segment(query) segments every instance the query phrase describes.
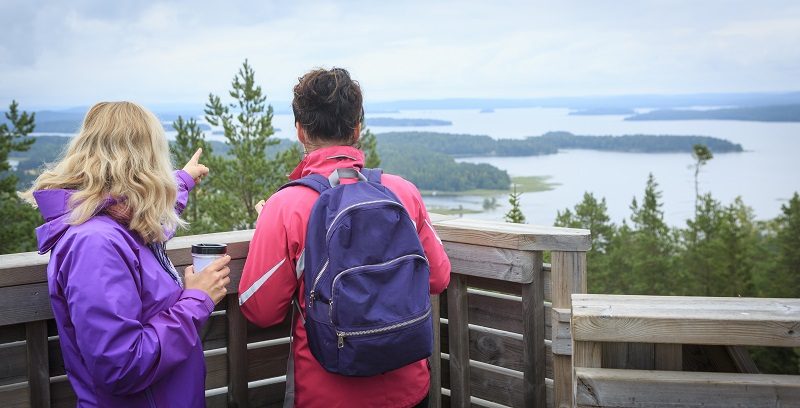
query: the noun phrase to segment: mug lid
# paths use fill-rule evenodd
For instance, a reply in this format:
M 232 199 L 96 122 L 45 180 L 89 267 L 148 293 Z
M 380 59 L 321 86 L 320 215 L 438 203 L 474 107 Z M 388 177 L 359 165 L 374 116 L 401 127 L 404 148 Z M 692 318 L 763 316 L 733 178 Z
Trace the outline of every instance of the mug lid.
M 203 243 L 200 244 L 193 244 L 191 250 L 191 254 L 227 254 L 227 244 Z

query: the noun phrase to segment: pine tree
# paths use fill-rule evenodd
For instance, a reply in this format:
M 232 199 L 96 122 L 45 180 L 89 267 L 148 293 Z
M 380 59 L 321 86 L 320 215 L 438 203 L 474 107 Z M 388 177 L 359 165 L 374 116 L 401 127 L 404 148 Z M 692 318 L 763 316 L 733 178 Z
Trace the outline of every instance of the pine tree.
M 38 212 L 17 196 L 17 177 L 9 172 L 11 168 L 8 158 L 10 153 L 14 151 L 27 151 L 36 139 L 26 137 L 35 129 L 35 115 L 19 111 L 17 102 L 13 100 L 5 116 L 11 126 L 5 123 L 0 123 L 0 219 L 3 223 L 0 227 L 0 254 L 30 251 L 35 250 L 36 246 L 35 227 L 43 222 Z
M 296 148 L 277 155 L 274 160 L 268 160 L 268 148 L 280 142 L 270 137 L 275 133 L 272 125 L 273 109 L 271 105 L 266 104 L 266 97 L 255 81 L 255 72 L 246 60 L 232 81 L 232 90 L 228 93 L 235 102 L 224 105 L 219 97 L 211 94 L 205 110 L 206 119 L 212 126 L 222 126 L 227 144 L 230 148 L 228 153 L 230 157 L 222 160 L 212 170 L 217 174 L 209 185 L 223 193 L 213 196 L 213 203 L 208 210 L 211 218 L 227 229 L 253 228 L 257 216 L 254 206 L 258 201 L 268 198 L 281 185 L 287 181 L 286 175 L 297 161 L 291 162 L 300 156 Z
M 511 209 L 505 214 L 505 218 L 506 222 L 515 223 L 526 223 L 526 219 L 520 208 L 520 197 L 522 193 L 518 193 L 516 187 L 516 183 L 513 186 L 513 192 L 509 196 L 509 202 L 511 205 Z
M 765 295 L 771 297 L 787 297 L 796 298 L 800 297 L 800 196 L 796 191 L 792 198 L 785 204 L 781 206 L 782 213 L 776 218 L 773 225 L 774 233 L 773 248 L 776 248 L 775 260 L 768 277 L 770 284 Z
M 700 197 L 699 188 L 699 174 L 701 167 L 705 165 L 707 162 L 713 158 L 713 154 L 707 146 L 700 144 L 693 145 L 692 157 L 695 159 L 694 168 L 695 196 L 695 209 L 698 205 L 698 201 Z

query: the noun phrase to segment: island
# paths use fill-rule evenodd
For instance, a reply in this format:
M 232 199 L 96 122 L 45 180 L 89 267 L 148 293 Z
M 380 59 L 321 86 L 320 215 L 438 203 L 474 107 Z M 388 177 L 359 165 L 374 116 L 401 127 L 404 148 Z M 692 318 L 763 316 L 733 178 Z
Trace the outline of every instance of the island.
M 412 127 L 435 126 L 448 126 L 453 125 L 451 121 L 435 119 L 417 118 L 401 118 L 379 117 L 375 117 L 373 118 L 365 118 L 366 125 L 372 127 Z
M 774 122 L 800 122 L 800 104 L 793 104 L 791 105 L 781 105 L 727 108 L 703 110 L 665 109 L 638 114 L 625 118 L 628 121 L 679 120 L 728 120 Z
M 600 107 L 596 108 L 591 108 L 574 110 L 569 113 L 570 116 L 589 116 L 612 115 L 630 115 L 635 114 L 635 110 L 628 108 L 617 108 Z

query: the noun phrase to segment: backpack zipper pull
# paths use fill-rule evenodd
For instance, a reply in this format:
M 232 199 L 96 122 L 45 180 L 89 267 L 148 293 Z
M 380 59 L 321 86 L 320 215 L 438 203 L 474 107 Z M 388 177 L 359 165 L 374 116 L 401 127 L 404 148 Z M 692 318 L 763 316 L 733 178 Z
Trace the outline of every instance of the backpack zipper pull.
M 313 306 L 313 303 L 315 299 L 316 295 L 316 293 L 312 290 L 309 295 L 309 308 Z
M 337 344 L 339 349 L 342 349 L 344 346 L 344 335 L 340 333 L 338 334 L 337 335 L 338 339 L 338 343 Z

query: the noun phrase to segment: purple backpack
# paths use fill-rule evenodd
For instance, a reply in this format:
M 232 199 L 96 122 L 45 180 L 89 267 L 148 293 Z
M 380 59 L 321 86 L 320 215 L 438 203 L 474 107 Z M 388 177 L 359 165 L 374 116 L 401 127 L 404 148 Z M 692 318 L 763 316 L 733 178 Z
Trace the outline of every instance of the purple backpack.
M 304 264 L 305 302 L 306 306 L 305 325 L 312 354 L 328 372 L 349 376 L 371 376 L 399 368 L 430 356 L 432 352 L 432 325 L 429 292 L 429 266 L 413 221 L 394 193 L 380 183 L 382 170 L 345 168 L 334 171 L 328 178 L 315 173 L 281 187 L 302 185 L 321 193 L 312 209 L 307 230 Z M 358 178 L 358 183 L 339 184 L 340 178 Z

